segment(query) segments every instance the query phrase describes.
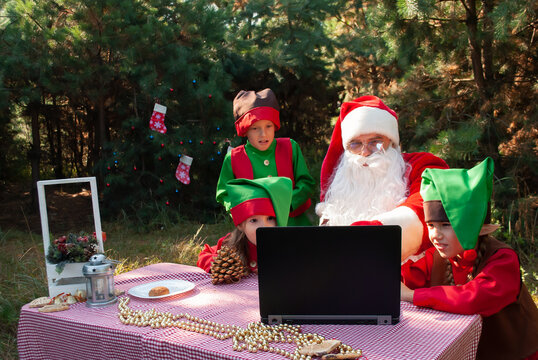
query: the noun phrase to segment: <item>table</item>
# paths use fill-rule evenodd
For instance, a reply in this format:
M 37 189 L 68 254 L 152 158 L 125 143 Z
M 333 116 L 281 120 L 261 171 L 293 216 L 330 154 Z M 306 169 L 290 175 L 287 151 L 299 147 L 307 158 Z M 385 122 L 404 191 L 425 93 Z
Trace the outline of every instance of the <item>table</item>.
M 283 356 L 265 352 L 260 353 L 238 352 L 232 350 L 232 340 L 218 340 L 212 337 L 175 328 L 164 328 L 156 329 L 123 325 L 118 318 L 117 305 L 98 308 L 88 308 L 83 302 L 71 306 L 70 310 L 53 313 L 41 313 L 25 304 L 21 310 L 17 337 L 20 359 L 186 359 L 265 359 L 284 360 Z M 446 313 L 414 306 L 406 302 L 401 302 L 401 321 L 395 325 L 302 325 L 302 331 L 319 334 L 329 339 L 336 338 L 356 349 L 361 349 L 368 360 L 385 359 L 474 359 L 482 327 L 481 317 L 477 315 L 470 316 Z M 145 299 L 131 298 L 129 308 L 136 310 L 148 310 L 152 308 L 162 312 L 185 313 L 220 323 L 245 327 L 249 322 L 259 321 L 257 276 L 253 275 L 235 284 L 214 286 L 208 274 L 196 267 L 167 263 L 161 263 L 144 267 L 115 277 L 116 289 L 127 290 L 131 287 L 152 281 L 178 279 L 195 282 L 196 287 L 190 292 L 162 299 Z

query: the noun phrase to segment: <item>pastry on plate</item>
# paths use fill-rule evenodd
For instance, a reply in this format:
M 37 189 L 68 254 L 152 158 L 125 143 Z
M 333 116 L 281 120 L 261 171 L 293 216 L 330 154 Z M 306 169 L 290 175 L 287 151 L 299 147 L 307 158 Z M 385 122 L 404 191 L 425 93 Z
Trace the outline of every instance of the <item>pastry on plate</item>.
M 170 293 L 170 290 L 166 287 L 162 286 L 158 286 L 153 288 L 149 291 L 149 296 L 159 296 L 166 295 Z

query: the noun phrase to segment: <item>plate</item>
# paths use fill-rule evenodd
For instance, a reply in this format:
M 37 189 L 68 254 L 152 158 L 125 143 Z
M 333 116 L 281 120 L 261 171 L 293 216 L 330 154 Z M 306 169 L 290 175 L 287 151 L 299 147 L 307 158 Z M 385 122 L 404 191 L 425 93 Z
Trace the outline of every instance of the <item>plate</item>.
M 157 299 L 161 298 L 168 297 L 190 291 L 195 287 L 195 284 L 191 282 L 183 280 L 164 280 L 160 281 L 157 281 L 144 284 L 133 287 L 128 290 L 128 294 L 139 298 L 150 299 Z M 156 286 L 163 286 L 167 287 L 171 292 L 168 294 L 157 296 L 149 296 L 149 291 Z

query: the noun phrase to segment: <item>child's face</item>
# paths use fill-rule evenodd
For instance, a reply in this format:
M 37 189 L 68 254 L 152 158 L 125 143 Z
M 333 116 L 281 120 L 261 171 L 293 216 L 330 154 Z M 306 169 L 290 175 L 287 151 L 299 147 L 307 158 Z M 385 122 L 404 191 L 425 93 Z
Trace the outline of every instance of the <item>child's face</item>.
M 441 256 L 441 257 L 446 259 L 450 259 L 463 252 L 464 250 L 461 245 L 455 233 L 453 228 L 449 222 L 428 222 L 427 225 L 429 234 L 429 238 Z
M 255 245 L 257 244 L 256 239 L 256 229 L 260 227 L 274 227 L 277 225 L 275 216 L 259 215 L 254 215 L 249 218 L 238 225 L 238 229 L 243 232 L 244 232 L 247 237 L 249 241 Z
M 246 135 L 250 144 L 260 151 L 264 151 L 268 149 L 272 143 L 274 139 L 275 128 L 274 123 L 268 120 L 259 120 L 252 124 L 247 131 Z

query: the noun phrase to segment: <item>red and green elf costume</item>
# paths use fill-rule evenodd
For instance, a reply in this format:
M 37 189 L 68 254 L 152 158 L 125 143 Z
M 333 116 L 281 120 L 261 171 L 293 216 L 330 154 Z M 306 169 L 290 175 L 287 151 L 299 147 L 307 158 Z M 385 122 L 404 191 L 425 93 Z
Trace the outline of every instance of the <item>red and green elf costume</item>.
M 465 252 L 451 259 L 443 259 L 434 247 L 427 250 L 425 256 L 416 262 L 409 261 L 402 266 L 402 280 L 410 289 L 414 289 L 413 304 L 449 312 L 464 314 L 480 314 L 483 318 L 483 326 L 476 359 L 536 359 L 538 355 L 538 310 L 521 279 L 519 259 L 516 253 L 507 245 L 489 236 L 484 236 L 498 228 L 489 224 L 485 224 L 492 189 L 493 161 L 489 158 L 471 170 L 457 169 L 444 170 L 434 169 L 427 169 L 422 176 L 421 194 L 424 199 L 424 209 L 426 221 L 450 222 Z M 476 249 L 479 235 L 485 251 L 479 262 L 476 264 Z M 448 285 L 446 274 L 449 262 L 455 285 Z
M 271 177 L 252 180 L 246 179 L 235 179 L 228 182 L 226 186 L 226 190 L 230 201 L 230 212 L 235 226 L 237 226 L 250 217 L 256 215 L 275 216 L 277 226 L 287 226 L 289 212 L 292 196 L 292 183 L 290 179 L 283 177 Z M 218 252 L 225 243 L 230 235 L 230 233 L 219 239 L 217 245 L 213 246 L 206 244 L 200 254 L 197 262 L 197 266 L 210 273 L 211 265 Z M 255 245 L 247 240 L 247 255 L 248 265 L 251 272 L 257 272 L 257 249 Z
M 293 192 L 290 210 L 288 225 L 293 226 L 312 225 L 304 213 L 311 205 L 310 197 L 314 194 L 315 182 L 309 171 L 299 146 L 295 141 L 289 138 L 275 138 L 269 148 L 264 151 L 258 150 L 248 142 L 231 150 L 225 157 L 217 185 L 216 200 L 225 206 L 226 210 L 230 210 L 230 202 L 226 189 L 226 185 L 231 179 L 239 178 L 254 179 L 277 176 L 291 178 L 293 185 Z M 268 120 L 274 123 L 277 131 L 280 127 L 278 104 L 273 92 L 268 88 L 259 92 L 249 91 L 241 91 L 234 100 L 234 112 L 236 129 L 239 136 L 245 136 L 249 127 L 258 120 Z

